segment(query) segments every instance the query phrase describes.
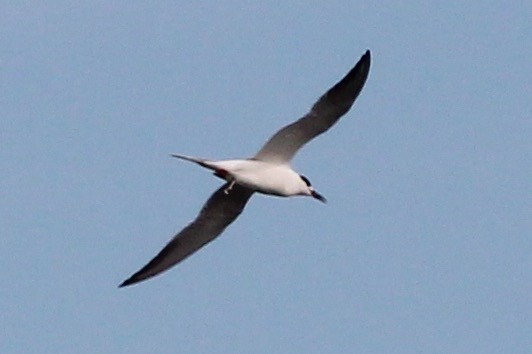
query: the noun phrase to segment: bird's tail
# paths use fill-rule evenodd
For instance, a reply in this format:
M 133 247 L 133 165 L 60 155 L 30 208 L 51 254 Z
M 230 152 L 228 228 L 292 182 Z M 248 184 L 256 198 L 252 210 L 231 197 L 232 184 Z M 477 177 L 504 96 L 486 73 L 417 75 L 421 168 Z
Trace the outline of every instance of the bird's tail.
M 177 154 L 171 154 L 171 156 L 177 158 L 188 161 L 193 162 L 203 167 L 207 168 L 211 170 L 217 170 L 216 166 L 213 163 L 213 161 L 201 158 L 193 157 Z

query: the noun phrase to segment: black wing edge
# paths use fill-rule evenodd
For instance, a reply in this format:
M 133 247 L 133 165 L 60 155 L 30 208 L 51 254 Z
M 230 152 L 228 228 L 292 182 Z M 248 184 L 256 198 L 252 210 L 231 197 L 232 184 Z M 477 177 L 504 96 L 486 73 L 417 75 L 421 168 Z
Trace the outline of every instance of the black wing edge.
M 233 218 L 225 225 L 215 237 L 206 241 L 190 253 L 164 270 L 148 276 L 144 274 L 153 267 L 156 267 L 160 261 L 166 257 L 175 247 L 179 247 L 181 240 L 179 236 L 185 232 L 190 228 L 193 228 L 198 219 L 204 214 L 211 205 L 212 201 L 222 194 L 229 184 L 229 182 L 220 187 L 207 201 L 194 221 L 193 221 L 171 239 L 159 253 L 137 272 L 121 283 L 118 287 L 120 288 L 128 286 L 150 279 L 171 268 L 184 260 L 200 249 L 215 238 L 240 215 L 249 199 L 253 193 L 253 191 L 239 185 L 235 185 L 230 193 L 237 198 L 231 200 L 224 206 L 230 209 L 233 214 Z
M 355 66 L 338 82 L 323 95 L 316 103 L 312 109 L 316 109 L 323 99 L 328 100 L 333 104 L 338 104 L 342 106 L 341 103 L 347 98 L 343 96 L 349 94 L 348 105 L 342 107 L 341 111 L 337 113 L 339 117 L 344 115 L 351 107 L 365 85 L 368 77 L 371 63 L 371 53 L 368 48 L 361 57 Z M 347 89 L 350 85 L 355 91 Z M 332 98 L 336 96 L 336 100 Z

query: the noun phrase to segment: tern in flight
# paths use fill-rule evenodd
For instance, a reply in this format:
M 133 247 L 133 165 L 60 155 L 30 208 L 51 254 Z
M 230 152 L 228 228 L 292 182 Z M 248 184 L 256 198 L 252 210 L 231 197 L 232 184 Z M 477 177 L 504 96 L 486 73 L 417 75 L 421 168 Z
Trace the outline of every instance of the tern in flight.
M 370 51 L 368 50 L 346 76 L 320 97 L 307 114 L 295 122 L 284 127 L 272 136 L 253 158 L 234 160 L 211 160 L 174 154 L 173 157 L 193 162 L 213 171 L 214 175 L 223 179 L 227 182 L 211 195 L 195 220 L 178 233 L 152 260 L 120 285 L 122 287 L 140 282 L 160 274 L 183 260 L 217 237 L 230 224 L 237 218 L 254 192 L 284 197 L 297 196 L 309 196 L 326 203 L 326 199 L 315 190 L 308 179 L 293 170 L 290 165 L 291 160 L 300 148 L 312 139 L 328 130 L 342 116 L 350 109 L 365 84 L 370 68 Z

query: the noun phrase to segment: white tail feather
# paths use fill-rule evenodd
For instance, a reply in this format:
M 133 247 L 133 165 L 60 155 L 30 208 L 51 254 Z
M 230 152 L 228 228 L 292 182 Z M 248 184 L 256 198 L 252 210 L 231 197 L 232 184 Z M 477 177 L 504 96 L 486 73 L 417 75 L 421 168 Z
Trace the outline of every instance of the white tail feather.
M 177 154 L 171 154 L 171 156 L 180 159 L 196 163 L 203 167 L 213 170 L 214 170 L 218 169 L 211 163 L 213 162 L 206 159 L 205 159 Z

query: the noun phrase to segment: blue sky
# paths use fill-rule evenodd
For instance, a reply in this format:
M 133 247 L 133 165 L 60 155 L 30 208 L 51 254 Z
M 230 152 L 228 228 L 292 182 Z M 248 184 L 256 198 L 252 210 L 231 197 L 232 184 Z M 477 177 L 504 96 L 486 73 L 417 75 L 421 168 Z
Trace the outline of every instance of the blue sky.
M 0 208 L 1 250 L 0 353 L 116 353 L 384 352 L 525 353 L 532 347 L 532 278 L 532 206 L 531 3 L 523 1 L 441 1 L 419 2 L 371 1 L 290 2 L 198 1 L 186 6 L 172 2 L 42 2 L 22 1 L 0 4 Z M 349 70 L 368 47 L 372 52 L 372 68 L 365 88 L 352 110 L 335 127 L 302 150 L 293 163 L 330 200 L 326 206 L 307 198 L 282 199 L 255 195 L 242 215 L 220 238 L 166 274 L 133 287 L 118 290 L 117 285 L 151 258 L 178 231 L 193 218 L 220 181 L 201 168 L 169 158 L 170 152 L 215 158 L 250 157 L 277 128 L 301 116 L 319 96 Z

